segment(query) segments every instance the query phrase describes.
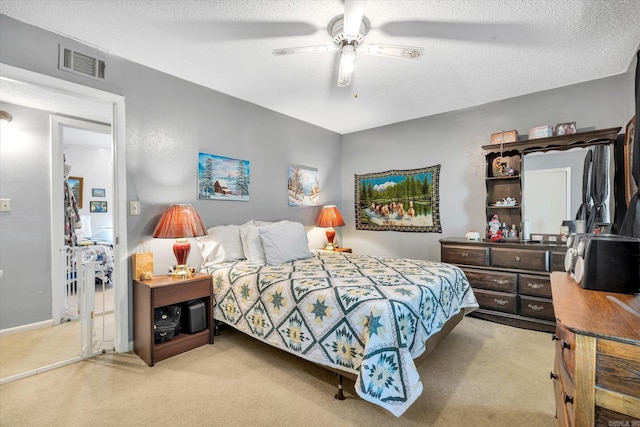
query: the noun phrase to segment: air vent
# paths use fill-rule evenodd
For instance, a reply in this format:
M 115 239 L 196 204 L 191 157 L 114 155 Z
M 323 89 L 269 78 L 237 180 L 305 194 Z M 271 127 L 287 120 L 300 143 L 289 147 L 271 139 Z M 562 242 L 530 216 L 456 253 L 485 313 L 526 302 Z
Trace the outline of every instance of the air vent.
M 98 59 L 79 52 L 74 51 L 61 45 L 60 44 L 59 55 L 59 69 L 101 80 L 105 80 L 105 70 L 106 66 L 104 61 Z

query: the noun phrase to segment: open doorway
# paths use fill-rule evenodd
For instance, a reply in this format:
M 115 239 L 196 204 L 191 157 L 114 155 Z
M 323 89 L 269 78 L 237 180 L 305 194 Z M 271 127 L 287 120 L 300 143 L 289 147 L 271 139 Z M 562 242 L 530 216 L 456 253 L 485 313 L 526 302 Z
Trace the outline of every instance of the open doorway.
M 32 123 L 24 125 L 24 116 L 14 114 L 13 128 L 5 136 L 5 126 L 1 143 L 3 161 L 14 162 L 15 167 L 2 167 L 2 174 L 12 174 L 8 179 L 3 175 L 0 190 L 0 197 L 12 199 L 12 211 L 2 216 L 3 241 L 0 245 L 11 244 L 10 251 L 3 247 L 0 256 L 2 306 L 0 310 L 0 338 L 18 333 L 39 329 L 53 324 L 53 282 L 64 276 L 64 263 L 55 261 L 60 248 L 60 239 L 54 235 L 55 225 L 64 223 L 63 212 L 54 207 L 54 193 L 62 192 L 64 151 L 62 139 L 57 142 L 62 149 L 56 149 L 53 134 L 42 139 L 34 135 Z M 112 183 L 110 203 L 106 204 L 112 214 L 111 225 L 97 225 L 98 229 L 113 240 L 112 294 L 114 327 L 112 348 L 119 352 L 129 351 L 131 347 L 128 336 L 128 308 L 125 192 L 117 189 L 125 188 L 124 125 L 124 99 L 120 96 L 9 66 L 0 63 L 1 102 L 23 111 L 43 111 L 52 119 L 45 122 L 47 132 L 57 127 L 65 128 L 60 118 L 83 121 L 87 123 L 107 123 L 111 125 L 108 131 L 113 165 L 111 169 Z M 64 354 L 59 356 L 56 361 L 10 376 L 0 375 L 0 383 L 41 372 L 82 359 Z M 33 192 L 24 190 L 35 170 L 49 174 L 47 178 L 38 175 Z M 87 206 L 90 214 L 90 200 L 107 201 L 99 198 L 92 199 L 92 187 L 98 190 L 95 194 L 100 195 L 104 187 L 96 185 L 88 188 Z M 38 346 L 22 349 L 32 353 L 39 352 Z M 97 111 L 103 114 L 102 118 L 86 117 Z M 43 155 L 48 165 L 40 165 L 43 161 Z M 22 160 L 26 167 L 19 167 Z M 70 129 L 78 126 L 66 126 Z

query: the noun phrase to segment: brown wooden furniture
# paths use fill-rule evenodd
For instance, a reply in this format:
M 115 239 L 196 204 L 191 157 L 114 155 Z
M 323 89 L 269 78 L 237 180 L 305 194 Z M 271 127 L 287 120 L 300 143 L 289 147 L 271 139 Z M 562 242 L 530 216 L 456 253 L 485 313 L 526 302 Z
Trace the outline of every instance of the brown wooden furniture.
M 157 362 L 205 344 L 214 344 L 213 314 L 211 310 L 213 298 L 212 277 L 206 274 L 197 273 L 190 278 L 174 278 L 170 276 L 157 276 L 148 281 L 133 280 L 133 310 L 134 350 L 149 366 L 153 366 Z M 192 334 L 181 333 L 167 342 L 158 344 L 154 343 L 154 308 L 185 302 L 194 299 L 204 299 L 206 307 L 208 328 L 203 331 Z
M 558 426 L 634 426 L 640 424 L 640 296 L 581 289 L 566 273 L 551 273 L 551 284 L 556 317 L 557 329 L 554 339 L 556 343 L 555 367 L 551 375 L 554 385 Z M 627 305 L 630 309 L 625 308 L 621 303 Z
M 564 258 L 567 247 L 563 244 L 508 242 L 497 243 L 486 241 L 471 241 L 464 239 L 449 238 L 440 240 L 441 246 L 441 261 L 460 266 L 470 282 L 480 307 L 469 315 L 505 324 L 530 329 L 549 332 L 555 332 L 554 316 L 549 277 L 550 271 L 564 271 Z
M 509 228 L 514 224 L 520 237 L 522 230 L 522 191 L 523 185 L 522 174 L 524 166 L 524 155 L 533 152 L 562 151 L 577 147 L 584 147 L 601 144 L 609 144 L 615 142 L 621 127 L 585 132 L 581 132 L 574 134 L 500 144 L 484 145 L 486 165 L 485 177 L 486 187 L 486 223 L 488 224 L 494 214 L 498 215 L 501 223 L 506 223 Z M 494 166 L 501 161 L 498 157 L 503 160 L 507 167 L 514 170 L 514 175 L 502 175 L 494 172 Z M 516 206 L 496 206 L 494 203 L 508 197 L 515 198 Z
M 339 248 L 335 248 L 334 251 L 339 252 L 352 253 L 352 248 L 338 247 Z
M 352 248 L 338 247 L 333 249 L 333 252 L 337 252 L 352 253 Z M 323 249 L 318 249 L 321 251 L 326 251 Z M 328 251 L 326 252 L 330 252 L 332 251 Z

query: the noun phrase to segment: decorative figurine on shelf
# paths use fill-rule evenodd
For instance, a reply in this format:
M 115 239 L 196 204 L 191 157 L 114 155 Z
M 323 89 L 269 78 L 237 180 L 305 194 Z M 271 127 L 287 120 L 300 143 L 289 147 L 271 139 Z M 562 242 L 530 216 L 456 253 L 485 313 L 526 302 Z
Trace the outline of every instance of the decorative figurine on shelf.
M 516 228 L 515 224 L 512 224 L 511 231 L 510 229 L 508 237 L 512 239 L 514 239 L 518 238 L 518 232 L 516 229 Z
M 498 215 L 493 215 L 491 220 L 489 221 L 488 225 L 487 238 L 493 239 L 494 235 L 496 235 L 500 230 L 501 224 Z

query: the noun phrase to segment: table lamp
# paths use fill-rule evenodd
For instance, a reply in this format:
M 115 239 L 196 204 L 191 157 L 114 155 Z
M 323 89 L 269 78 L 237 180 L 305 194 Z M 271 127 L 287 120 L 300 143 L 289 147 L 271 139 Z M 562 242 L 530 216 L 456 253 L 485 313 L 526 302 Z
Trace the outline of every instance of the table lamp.
M 195 208 L 190 204 L 172 204 L 164 212 L 153 234 L 153 238 L 173 238 L 177 239 L 173 246 L 173 251 L 177 261 L 177 265 L 173 272 L 173 277 L 190 277 L 191 273 L 187 265 L 187 261 L 191 246 L 187 238 L 202 236 L 208 234 L 202 220 Z
M 342 216 L 336 205 L 326 205 L 321 210 L 317 219 L 316 226 L 326 228 L 327 241 L 328 240 L 325 250 L 335 250 L 334 244 L 333 244 L 336 232 L 334 228 L 346 225 Z

